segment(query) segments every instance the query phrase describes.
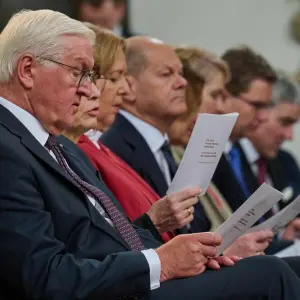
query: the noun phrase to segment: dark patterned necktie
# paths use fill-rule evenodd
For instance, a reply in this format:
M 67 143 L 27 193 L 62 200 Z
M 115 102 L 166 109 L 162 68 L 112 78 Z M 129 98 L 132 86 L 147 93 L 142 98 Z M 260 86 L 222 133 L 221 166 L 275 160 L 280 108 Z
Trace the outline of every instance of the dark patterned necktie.
M 256 162 L 258 169 L 258 173 L 257 177 L 259 185 L 263 184 L 266 181 L 267 177 L 268 168 L 267 167 L 267 160 L 262 157 L 260 157 Z M 267 219 L 273 216 L 275 213 L 272 207 L 264 216 L 265 219 Z
M 50 135 L 45 145 L 46 148 L 52 151 L 56 158 L 58 163 L 64 170 L 68 176 L 71 181 L 84 193 L 88 195 L 96 200 L 96 204 L 100 204 L 105 210 L 117 230 L 125 241 L 130 247 L 134 251 L 140 251 L 145 249 L 137 233 L 127 219 L 117 208 L 112 201 L 106 194 L 96 187 L 93 186 L 83 180 L 75 173 L 69 168 L 59 146 L 57 144 L 54 136 Z
M 263 184 L 266 180 L 267 170 L 267 162 L 264 158 L 260 157 L 257 161 L 258 171 L 258 177 L 257 175 L 259 185 Z
M 175 161 L 173 156 L 172 155 L 170 147 L 168 142 L 166 140 L 165 143 L 161 146 L 161 150 L 167 162 L 170 173 L 171 180 L 173 179 L 176 173 L 177 169 L 177 165 Z

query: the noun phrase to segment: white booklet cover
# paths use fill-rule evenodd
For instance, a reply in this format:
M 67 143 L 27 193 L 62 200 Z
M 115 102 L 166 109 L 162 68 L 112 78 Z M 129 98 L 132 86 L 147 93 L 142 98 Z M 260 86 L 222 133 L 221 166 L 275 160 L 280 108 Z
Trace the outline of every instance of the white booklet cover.
M 218 248 L 218 254 L 221 254 L 226 249 L 248 230 L 254 223 L 270 209 L 282 198 L 283 194 L 278 191 L 267 184 L 263 183 L 225 222 L 215 231 L 223 237 L 222 244 Z
M 183 157 L 175 176 L 168 190 L 167 194 L 178 192 L 186 188 L 193 187 L 197 187 L 201 188 L 201 195 L 205 194 L 220 159 L 226 143 L 227 142 L 238 117 L 238 113 L 234 113 L 230 114 L 217 115 L 211 114 L 199 114 L 189 142 L 186 149 Z

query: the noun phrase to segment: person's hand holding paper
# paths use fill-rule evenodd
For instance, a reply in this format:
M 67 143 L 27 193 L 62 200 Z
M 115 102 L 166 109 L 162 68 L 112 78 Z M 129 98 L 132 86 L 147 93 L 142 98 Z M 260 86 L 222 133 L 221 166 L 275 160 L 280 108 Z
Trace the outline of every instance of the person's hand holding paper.
M 264 254 L 265 249 L 268 247 L 274 235 L 272 231 L 268 230 L 265 230 L 261 231 L 245 234 L 240 237 L 230 246 L 224 251 L 224 255 L 229 256 L 234 256 L 232 255 L 238 256 L 243 258 L 252 256 L 257 255 Z
M 297 230 L 299 233 L 300 225 L 298 219 L 294 219 L 300 212 L 300 195 L 287 206 L 279 212 L 264 222 L 249 229 L 247 232 L 253 232 L 261 230 L 269 229 L 276 235 L 280 230 L 285 228 L 285 232 L 284 230 L 282 238 L 293 240 L 296 236 Z M 289 224 L 286 229 L 286 224 Z
M 181 228 L 189 223 L 193 220 L 194 216 L 194 206 L 198 201 L 197 195 L 201 194 L 201 190 L 198 188 L 189 188 L 183 190 L 178 193 L 170 194 L 155 202 L 151 207 L 147 213 L 153 223 L 158 231 L 161 232 L 173 231 L 173 230 Z
M 282 193 L 281 193 L 268 185 L 264 183 L 251 195 L 249 199 L 234 212 L 231 217 L 224 222 L 216 231 L 218 233 L 222 236 L 223 240 L 222 244 L 218 248 L 218 254 L 222 253 L 250 228 L 255 222 L 278 202 L 282 197 Z
M 237 257 L 216 257 L 217 253 L 217 247 L 222 243 L 222 238 L 217 233 L 203 232 L 204 233 L 199 233 L 183 235 L 178 235 L 169 242 L 156 249 L 156 250 L 161 262 L 161 282 L 176 278 L 180 278 L 194 276 L 203 273 L 208 268 L 216 270 L 220 269 L 221 265 L 230 266 L 234 265 L 235 261 L 240 259 Z

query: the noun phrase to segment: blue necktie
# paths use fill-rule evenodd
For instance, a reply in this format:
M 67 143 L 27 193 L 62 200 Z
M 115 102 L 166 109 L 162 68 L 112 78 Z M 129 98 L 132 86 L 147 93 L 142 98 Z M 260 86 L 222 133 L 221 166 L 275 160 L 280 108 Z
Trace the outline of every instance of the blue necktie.
M 244 175 L 242 170 L 242 166 L 241 162 L 240 153 L 236 146 L 233 146 L 229 153 L 229 158 L 231 167 L 239 183 L 241 188 L 243 191 L 246 198 L 249 198 L 251 195 L 246 182 L 244 178 Z M 257 222 L 258 224 L 261 223 L 265 221 L 265 217 L 263 215 Z
M 230 151 L 228 156 L 231 167 L 245 196 L 247 198 L 251 195 L 249 191 L 248 187 L 244 178 L 244 175 L 242 169 L 240 154 L 239 150 L 235 147 L 234 145 Z

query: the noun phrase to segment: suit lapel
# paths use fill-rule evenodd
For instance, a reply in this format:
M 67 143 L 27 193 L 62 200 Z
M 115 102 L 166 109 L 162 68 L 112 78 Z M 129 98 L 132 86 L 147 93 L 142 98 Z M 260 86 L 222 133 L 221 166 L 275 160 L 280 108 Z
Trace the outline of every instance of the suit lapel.
M 1 116 L 0 123 L 4 126 L 13 134 L 19 137 L 21 142 L 24 146 L 31 153 L 39 160 L 43 163 L 47 165 L 53 171 L 67 181 L 68 184 L 72 184 L 78 191 L 78 192 L 82 194 L 82 191 L 75 185 L 70 181 L 68 177 L 63 170 L 59 165 L 49 153 L 34 137 L 20 121 L 11 113 L 7 109 L 0 105 L 0 114 Z M 85 198 L 85 202 L 89 211 L 92 220 L 94 225 L 95 225 L 100 229 L 105 231 L 124 246 L 129 249 L 128 245 L 127 245 L 115 230 L 101 217 L 99 219 L 99 214 L 89 201 Z M 88 178 L 83 174 L 83 172 L 77 173 L 81 169 L 81 167 L 77 167 L 72 171 L 76 172 L 80 177 L 82 175 L 85 181 L 87 178 L 87 182 L 89 182 Z M 73 167 L 77 164 L 73 164 L 75 160 L 69 159 L 68 160 L 69 156 L 67 156 L 66 161 L 71 163 Z M 84 196 L 81 198 L 84 199 Z M 86 166 L 82 166 L 83 168 Z
M 58 164 L 49 153 L 35 138 L 19 120 L 7 109 L 0 105 L 0 110 L 1 118 L 0 123 L 9 131 L 13 134 L 19 137 L 22 144 L 36 157 L 44 163 L 48 165 L 52 170 L 62 176 L 71 183 L 67 176 Z
M 120 131 L 121 134 L 126 143 L 129 144 L 132 150 L 133 160 L 135 160 L 137 164 L 140 168 L 140 173 L 144 175 L 145 179 L 147 178 L 151 181 L 154 188 L 160 196 L 165 196 L 168 186 L 164 176 L 152 152 L 144 138 L 140 134 L 129 121 L 125 120 L 127 119 L 121 115 L 118 115 L 118 119 L 120 123 L 122 129 Z
M 240 207 L 244 202 L 246 200 L 243 192 L 233 172 L 231 167 L 226 158 L 223 153 L 216 170 L 213 176 L 213 181 L 216 186 L 219 190 L 222 195 L 226 200 L 232 209 L 234 211 Z
M 288 186 L 288 183 L 283 175 L 283 170 L 279 161 L 278 158 L 274 158 L 276 159 L 269 160 L 268 163 L 268 172 L 271 178 L 273 184 L 275 188 L 281 191 L 282 190 L 287 186 Z
M 123 212 L 123 211 L 118 202 L 107 188 L 104 183 L 99 180 L 96 175 L 84 162 L 80 160 L 80 158 L 73 153 L 71 149 L 70 149 L 64 145 L 62 145 L 61 149 L 66 160 L 69 166 L 81 179 L 98 188 L 102 191 L 112 200 L 119 210 Z M 104 230 L 111 235 L 117 240 L 124 246 L 129 249 L 129 247 L 124 241 L 116 230 L 111 227 L 106 220 L 101 217 L 99 219 L 99 212 L 95 208 L 90 202 L 91 201 L 86 201 L 89 212 L 92 220 L 95 225 L 102 230 Z M 78 146 L 74 144 L 74 148 Z

